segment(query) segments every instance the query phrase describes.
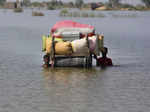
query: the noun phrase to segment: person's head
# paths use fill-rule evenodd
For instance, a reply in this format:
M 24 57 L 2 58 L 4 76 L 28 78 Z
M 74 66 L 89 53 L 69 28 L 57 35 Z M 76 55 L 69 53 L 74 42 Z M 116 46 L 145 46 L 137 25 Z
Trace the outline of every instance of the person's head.
M 48 55 L 44 55 L 44 57 L 43 58 L 45 63 L 49 63 L 49 59 L 50 60 Z
M 104 48 L 100 51 L 102 52 L 102 57 L 106 57 L 107 53 L 108 53 L 108 49 L 106 47 L 102 47 Z

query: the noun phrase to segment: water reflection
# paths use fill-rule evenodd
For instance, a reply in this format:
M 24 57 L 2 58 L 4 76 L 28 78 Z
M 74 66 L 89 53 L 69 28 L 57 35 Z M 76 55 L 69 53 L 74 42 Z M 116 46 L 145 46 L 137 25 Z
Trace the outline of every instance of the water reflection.
M 56 68 L 52 69 L 48 68 L 49 69 L 43 69 L 43 72 L 42 73 L 45 79 L 48 81 L 48 80 L 54 82 L 67 84 L 68 83 L 71 81 L 77 81 L 75 80 L 82 81 L 86 79 L 89 79 L 87 78 L 93 76 L 97 74 L 97 70 L 94 68 L 90 69 L 78 68 Z
M 102 70 L 99 68 L 86 69 L 80 68 L 56 68 L 54 69 L 43 69 L 43 70 L 42 74 L 45 80 L 45 88 L 50 101 L 53 101 L 53 104 L 52 104 L 56 110 L 59 108 L 67 110 L 65 109 L 67 109 L 70 111 L 75 111 L 86 110 L 87 112 L 86 108 L 88 107 L 92 108 L 94 102 L 93 101 L 93 96 L 94 98 L 95 93 L 94 92 L 98 89 L 95 89 L 96 80 L 101 76 L 100 72 L 104 72 L 104 70 Z M 93 93 L 94 95 L 92 95 Z
M 112 83 L 113 83 L 109 77 L 110 75 L 111 77 L 110 70 L 114 68 L 113 67 L 109 67 L 105 69 L 103 69 L 99 67 L 93 67 L 92 69 L 74 68 L 65 68 L 47 69 L 43 69 L 42 75 L 43 75 L 45 82 L 45 88 L 50 101 L 52 101 L 53 108 L 57 110 L 58 108 L 63 111 L 63 110 L 74 111 L 72 112 L 79 111 L 85 111 L 90 112 L 100 108 L 106 108 L 107 104 L 111 106 L 111 102 L 109 86 L 111 87 Z M 108 111 L 110 108 L 112 107 L 109 107 L 108 106 Z

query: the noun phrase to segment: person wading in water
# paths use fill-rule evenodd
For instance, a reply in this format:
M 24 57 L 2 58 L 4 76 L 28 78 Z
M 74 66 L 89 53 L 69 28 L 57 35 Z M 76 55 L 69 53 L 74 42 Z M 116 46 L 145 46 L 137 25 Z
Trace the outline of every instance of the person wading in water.
M 45 54 L 43 58 L 44 64 L 42 65 L 45 69 L 46 68 L 50 67 L 50 63 L 49 65 L 50 59 L 49 55 L 46 54 L 46 56 Z
M 97 62 L 97 66 L 105 67 L 108 66 L 113 66 L 113 64 L 111 58 L 108 58 L 107 56 L 108 50 L 105 46 L 101 51 L 102 51 L 102 57 L 98 58 L 96 57 Z

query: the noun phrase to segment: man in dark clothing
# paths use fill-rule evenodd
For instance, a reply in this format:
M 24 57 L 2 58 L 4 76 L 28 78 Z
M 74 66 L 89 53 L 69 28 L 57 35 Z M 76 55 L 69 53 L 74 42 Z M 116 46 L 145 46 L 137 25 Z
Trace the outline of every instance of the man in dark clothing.
M 105 67 L 108 66 L 112 66 L 113 64 L 112 65 L 112 60 L 111 59 L 107 57 L 108 50 L 105 46 L 101 51 L 102 53 L 102 57 L 98 58 L 97 59 L 97 66 Z

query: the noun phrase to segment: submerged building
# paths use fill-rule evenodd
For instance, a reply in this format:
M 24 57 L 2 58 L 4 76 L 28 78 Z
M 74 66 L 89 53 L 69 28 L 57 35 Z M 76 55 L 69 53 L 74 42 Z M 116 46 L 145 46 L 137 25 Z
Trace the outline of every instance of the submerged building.
M 6 0 L 6 2 L 4 6 L 4 7 L 9 9 L 18 8 L 22 7 L 22 0 Z

